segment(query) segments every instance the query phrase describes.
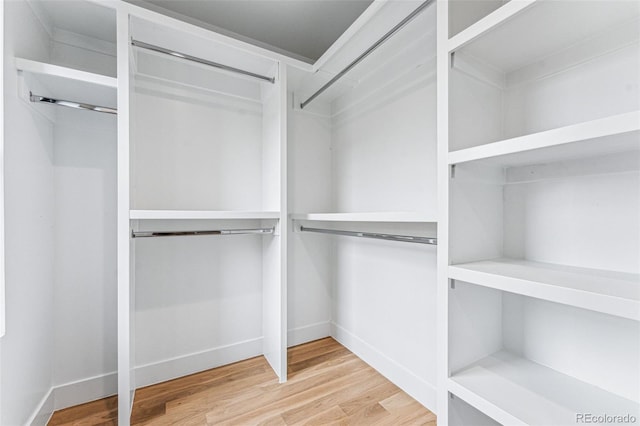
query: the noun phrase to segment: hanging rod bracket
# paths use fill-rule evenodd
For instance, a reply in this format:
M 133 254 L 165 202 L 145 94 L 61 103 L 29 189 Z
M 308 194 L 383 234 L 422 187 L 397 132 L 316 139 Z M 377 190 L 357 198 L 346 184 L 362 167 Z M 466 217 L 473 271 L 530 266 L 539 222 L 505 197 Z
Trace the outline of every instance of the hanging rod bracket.
M 367 57 L 374 51 L 415 18 L 430 5 L 435 1 L 433 0 L 427 0 L 421 4 L 412 12 L 400 22 L 379 39 L 371 46 L 360 55 L 325 84 L 306 100 L 300 104 L 300 108 L 303 109 L 311 102 L 330 87 L 336 82 Z
M 137 47 L 153 51 L 174 57 L 201 64 L 236 73 L 262 80 L 271 83 L 275 83 L 275 77 L 270 77 L 216 62 L 197 57 L 184 53 L 167 49 L 162 47 L 137 40 L 131 38 L 131 45 Z

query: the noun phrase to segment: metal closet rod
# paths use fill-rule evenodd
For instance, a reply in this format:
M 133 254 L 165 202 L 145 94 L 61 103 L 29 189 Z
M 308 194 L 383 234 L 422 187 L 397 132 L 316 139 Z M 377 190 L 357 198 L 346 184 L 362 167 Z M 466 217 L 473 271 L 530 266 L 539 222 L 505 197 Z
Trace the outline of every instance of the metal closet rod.
M 194 236 L 217 235 L 230 235 L 253 234 L 259 234 L 261 235 L 274 233 L 274 227 L 268 228 L 237 229 L 202 230 L 202 231 L 131 231 L 131 238 L 165 237 L 178 236 Z
M 383 44 L 396 33 L 410 22 L 431 4 L 432 4 L 434 0 L 427 0 L 418 7 L 410 14 L 377 41 L 341 71 L 306 100 L 300 104 L 300 108 L 302 109 L 336 82 L 379 47 Z
M 301 226 L 299 231 L 306 232 L 310 232 L 337 235 L 378 239 L 402 242 L 418 243 L 421 244 L 437 245 L 437 238 L 400 235 L 391 234 L 375 233 L 365 232 L 349 231 L 329 229 L 319 228 L 312 228 Z
M 140 41 L 139 40 L 131 39 L 131 44 L 134 46 L 161 53 L 171 56 L 202 64 L 252 77 L 272 83 L 275 83 L 275 77 L 270 77 L 248 71 L 219 63 L 196 57 L 183 53 L 171 50 L 165 48 Z
M 30 92 L 29 98 L 31 102 L 39 102 L 57 105 L 76 109 L 89 110 L 104 113 L 117 114 L 117 109 L 113 108 L 71 101 L 52 98 L 43 96 L 35 95 Z

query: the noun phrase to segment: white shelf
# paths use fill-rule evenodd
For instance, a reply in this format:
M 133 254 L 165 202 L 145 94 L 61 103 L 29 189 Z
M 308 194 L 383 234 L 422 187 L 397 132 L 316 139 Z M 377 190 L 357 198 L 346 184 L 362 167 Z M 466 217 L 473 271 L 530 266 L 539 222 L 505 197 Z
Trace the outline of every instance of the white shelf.
M 621 152 L 640 151 L 640 111 L 634 111 L 613 116 L 536 133 L 451 152 L 447 155 L 449 164 L 458 164 L 471 161 L 482 160 L 489 160 L 493 163 L 505 166 L 513 166 L 551 161 L 558 161 L 580 157 L 594 157 Z
M 20 58 L 15 58 L 15 64 L 17 69 L 27 76 L 26 89 L 32 91 L 37 95 L 78 102 L 91 103 L 99 106 L 116 107 L 117 92 L 117 82 L 116 78 L 51 64 Z
M 467 54 L 491 66 L 501 72 L 508 73 L 523 67 L 604 31 L 615 28 L 640 16 L 640 3 L 633 1 L 586 1 L 582 2 L 564 1 L 517 0 L 509 2 L 449 40 L 449 50 Z
M 541 365 L 519 357 L 507 352 L 502 351 L 494 354 L 453 375 L 448 381 L 448 390 L 503 425 L 542 425 L 547 426 L 576 425 L 576 413 L 585 413 L 617 415 L 631 414 L 637 418 L 640 410 L 640 406 L 636 403 Z
M 259 220 L 268 220 L 279 219 L 281 213 L 273 211 L 215 211 L 193 210 L 130 210 L 130 219 L 149 220 L 160 220 L 175 219 L 179 220 L 200 219 L 233 219 L 242 220 L 246 219 Z
M 404 223 L 435 223 L 436 219 L 417 212 L 363 212 L 359 213 L 313 213 L 291 214 L 291 218 L 295 220 L 321 221 L 332 222 L 378 222 L 395 223 L 399 222 Z
M 510 1 L 470 26 L 453 37 L 449 39 L 448 43 L 450 52 L 454 51 L 497 26 L 508 20 L 525 9 L 536 3 L 538 0 L 519 0 L 517 1 Z
M 633 274 L 573 267 L 520 260 L 498 259 L 449 266 L 449 278 L 496 289 L 563 304 L 635 320 L 640 320 L 640 275 Z

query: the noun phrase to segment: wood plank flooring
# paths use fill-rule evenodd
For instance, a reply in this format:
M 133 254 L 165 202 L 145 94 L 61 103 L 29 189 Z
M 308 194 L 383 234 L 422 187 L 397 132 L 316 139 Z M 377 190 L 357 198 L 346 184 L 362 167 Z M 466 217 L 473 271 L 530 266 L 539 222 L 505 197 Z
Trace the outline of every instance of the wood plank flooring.
M 132 415 L 132 425 L 372 425 L 415 425 L 436 426 L 436 416 L 426 409 L 333 339 L 327 338 L 288 349 L 289 373 L 287 383 L 279 384 L 275 375 L 263 357 L 258 357 L 137 390 Z M 117 398 L 112 397 L 55 412 L 48 425 L 115 425 L 117 416 Z

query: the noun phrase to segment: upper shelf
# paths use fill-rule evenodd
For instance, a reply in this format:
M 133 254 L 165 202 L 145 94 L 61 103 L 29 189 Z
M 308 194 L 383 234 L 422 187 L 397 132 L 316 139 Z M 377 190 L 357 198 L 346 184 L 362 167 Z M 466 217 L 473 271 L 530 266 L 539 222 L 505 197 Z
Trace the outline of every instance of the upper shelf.
M 462 52 L 492 66 L 497 70 L 507 73 L 516 70 L 609 29 L 615 28 L 640 16 L 640 3 L 635 1 L 557 1 L 523 0 L 509 2 L 461 32 L 449 40 L 449 52 Z
M 450 152 L 448 158 L 449 164 L 457 164 L 479 160 L 491 160 L 492 164 L 496 164 L 504 166 L 514 166 L 567 159 L 598 156 L 620 152 L 636 151 L 640 150 L 640 110 L 536 133 L 469 148 Z
M 449 266 L 449 278 L 523 295 L 635 320 L 640 320 L 640 276 L 633 274 L 549 264 L 521 260 L 497 259 Z
M 172 219 L 187 219 L 227 219 L 246 220 L 250 219 L 255 220 L 268 220 L 279 219 L 281 213 L 274 211 L 217 211 L 195 210 L 130 210 L 130 219 L 138 219 L 142 220 L 151 219 L 161 220 Z
M 436 219 L 417 212 L 362 212 L 358 213 L 313 213 L 291 214 L 291 218 L 295 220 L 321 221 L 332 222 L 373 222 L 396 223 L 435 223 Z
M 24 74 L 26 79 L 27 90 L 32 92 L 36 95 L 46 96 L 62 100 L 87 103 L 101 106 L 116 107 L 117 91 L 117 82 L 116 78 L 42 62 L 20 58 L 15 58 L 16 68 Z

